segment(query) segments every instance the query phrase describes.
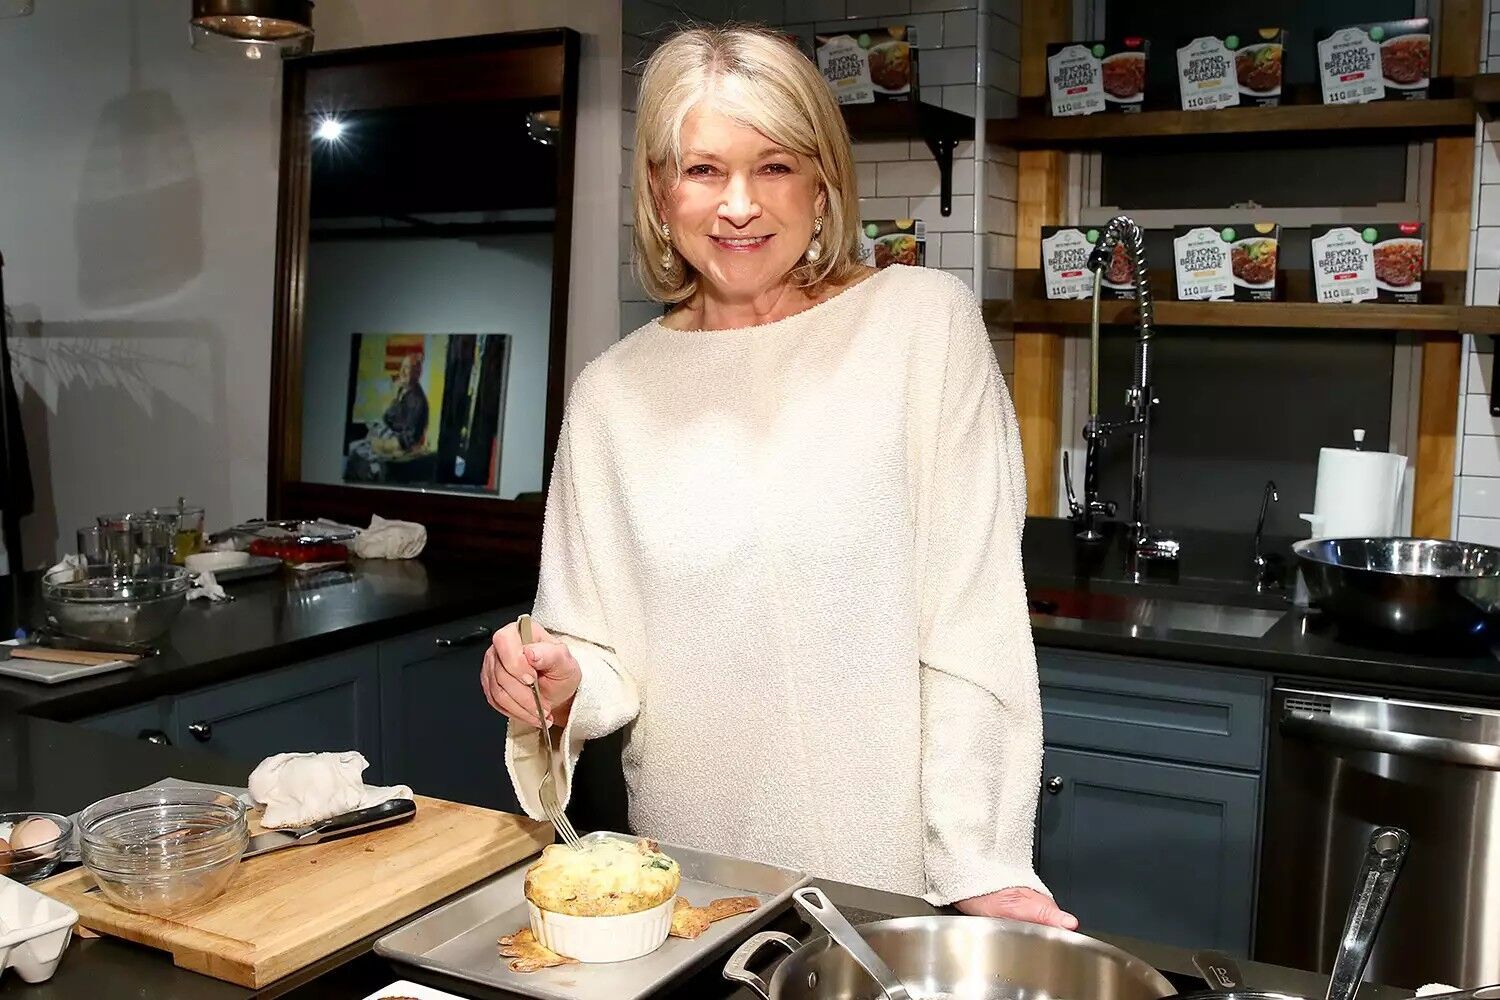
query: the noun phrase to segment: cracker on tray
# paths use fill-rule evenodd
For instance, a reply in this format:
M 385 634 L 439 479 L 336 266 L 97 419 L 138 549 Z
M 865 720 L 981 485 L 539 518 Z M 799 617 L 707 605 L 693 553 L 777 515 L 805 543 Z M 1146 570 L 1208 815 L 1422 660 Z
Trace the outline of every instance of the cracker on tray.
M 542 946 L 536 939 L 530 927 L 526 927 L 513 934 L 502 937 L 498 940 L 500 956 L 511 959 L 508 965 L 511 971 L 517 973 L 530 973 L 553 967 L 576 963 L 575 959 L 559 955 Z
M 698 938 L 706 931 L 711 923 L 756 910 L 760 905 L 759 900 L 751 895 L 714 900 L 705 907 L 694 907 L 685 898 L 677 897 L 672 918 L 670 936 L 691 940 Z

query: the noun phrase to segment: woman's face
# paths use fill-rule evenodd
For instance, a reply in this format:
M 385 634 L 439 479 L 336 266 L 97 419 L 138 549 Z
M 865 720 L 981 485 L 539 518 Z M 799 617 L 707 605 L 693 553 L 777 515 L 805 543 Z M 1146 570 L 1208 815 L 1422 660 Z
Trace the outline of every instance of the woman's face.
M 674 245 L 692 267 L 723 297 L 750 298 L 780 285 L 803 256 L 812 237 L 815 218 L 821 214 L 826 200 L 812 160 L 778 145 L 760 133 L 712 109 L 694 108 L 685 119 L 681 139 L 683 153 L 682 172 L 675 184 L 659 192 L 659 204 Z

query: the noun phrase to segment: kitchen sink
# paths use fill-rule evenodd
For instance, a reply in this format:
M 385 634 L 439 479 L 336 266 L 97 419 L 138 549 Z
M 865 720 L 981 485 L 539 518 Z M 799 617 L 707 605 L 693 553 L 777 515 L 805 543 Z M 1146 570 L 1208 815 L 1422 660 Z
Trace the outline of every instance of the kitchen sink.
M 1052 627 L 1077 628 L 1083 623 L 1106 623 L 1128 628 L 1132 634 L 1171 631 L 1188 631 L 1253 638 L 1263 637 L 1286 613 L 1286 607 L 1260 607 L 1167 597 L 1151 594 L 1087 591 L 1047 587 L 1028 588 L 1028 603 L 1034 622 Z

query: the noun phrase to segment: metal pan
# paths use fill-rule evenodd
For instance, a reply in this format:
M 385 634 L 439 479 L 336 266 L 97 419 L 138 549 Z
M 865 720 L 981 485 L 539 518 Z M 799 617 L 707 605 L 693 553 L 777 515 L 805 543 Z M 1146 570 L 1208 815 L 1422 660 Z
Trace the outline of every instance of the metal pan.
M 965 1000 L 1034 1000 L 1038 997 L 1065 997 L 1071 1000 L 1159 1000 L 1174 993 L 1171 984 L 1146 962 L 1108 944 L 1065 930 L 1003 919 L 966 916 L 925 916 L 877 921 L 858 926 L 859 937 L 891 968 L 914 1000 L 961 997 Z M 786 934 L 765 931 L 748 939 L 731 957 L 723 970 L 726 979 L 747 985 L 765 1000 L 869 1000 L 880 995 L 880 987 L 848 952 L 825 936 L 805 944 Z M 757 953 L 772 943 L 790 952 L 767 981 L 749 969 Z
M 1313 602 L 1326 613 L 1341 622 L 1406 635 L 1435 633 L 1472 634 L 1483 627 L 1488 616 L 1500 611 L 1500 548 L 1442 539 L 1404 538 L 1305 539 L 1292 545 Z

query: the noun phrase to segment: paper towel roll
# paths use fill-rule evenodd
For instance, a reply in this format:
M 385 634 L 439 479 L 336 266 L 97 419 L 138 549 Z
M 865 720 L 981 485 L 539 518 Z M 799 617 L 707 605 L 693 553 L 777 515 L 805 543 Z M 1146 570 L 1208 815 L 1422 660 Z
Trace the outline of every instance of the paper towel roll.
M 1314 537 L 1383 537 L 1397 534 L 1406 461 L 1404 456 L 1389 453 L 1332 448 L 1321 448 L 1319 457 L 1312 522 Z

